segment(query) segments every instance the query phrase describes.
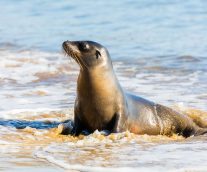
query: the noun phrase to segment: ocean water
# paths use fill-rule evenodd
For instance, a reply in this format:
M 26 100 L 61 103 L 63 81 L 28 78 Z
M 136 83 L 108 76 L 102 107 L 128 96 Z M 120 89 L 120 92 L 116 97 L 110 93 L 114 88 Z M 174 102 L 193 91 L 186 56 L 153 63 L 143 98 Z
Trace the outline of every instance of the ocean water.
M 62 53 L 61 43 L 66 40 L 89 40 L 96 41 L 107 47 L 111 55 L 116 73 L 121 84 L 124 89 L 151 100 L 174 108 L 189 115 L 193 115 L 207 123 L 207 7 L 207 1 L 201 0 L 194 1 L 162 0 L 155 1 L 147 0 L 98 1 L 92 0 L 88 1 L 38 0 L 34 1 L 18 0 L 0 0 L 0 7 L 0 95 L 0 160 L 0 170 L 23 170 L 29 167 L 34 168 L 40 164 L 47 163 L 51 170 L 57 171 L 61 169 L 84 171 L 193 171 L 207 171 L 207 136 L 185 139 L 176 135 L 169 138 L 164 136 L 137 136 L 127 132 L 103 136 L 97 131 L 89 136 L 76 138 L 69 136 L 62 136 L 58 134 L 57 124 L 67 119 L 73 119 L 73 106 L 76 95 L 76 80 L 78 75 L 79 67 Z

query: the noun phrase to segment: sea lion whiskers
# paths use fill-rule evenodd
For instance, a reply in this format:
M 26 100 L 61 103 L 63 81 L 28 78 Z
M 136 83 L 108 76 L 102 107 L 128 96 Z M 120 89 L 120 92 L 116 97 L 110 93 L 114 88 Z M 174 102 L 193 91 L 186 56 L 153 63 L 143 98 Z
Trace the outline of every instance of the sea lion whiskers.
M 86 69 L 89 69 L 89 67 L 86 65 L 86 63 L 84 62 L 84 60 L 81 59 L 81 58 L 79 58 L 79 56 L 77 54 L 79 54 L 77 52 L 75 53 L 72 50 L 69 50 L 70 52 L 69 52 L 73 58 L 74 57 L 77 60 L 78 64 L 80 65 L 81 69 L 83 69 L 83 65 L 86 67 Z M 84 64 L 82 65 L 82 64 Z M 82 62 L 82 63 L 81 63 Z
M 81 63 L 79 58 L 76 53 L 72 52 L 74 51 L 70 49 L 64 49 L 67 56 L 71 56 L 73 60 L 75 60 L 79 65 L 82 70 L 83 68 L 83 67 Z M 71 59 L 70 58 L 70 60 L 71 60 Z
M 62 50 L 62 51 L 65 57 L 68 57 L 69 56 L 65 50 L 64 49 L 63 47 Z M 72 59 L 70 58 L 69 57 L 69 62 L 72 63 Z

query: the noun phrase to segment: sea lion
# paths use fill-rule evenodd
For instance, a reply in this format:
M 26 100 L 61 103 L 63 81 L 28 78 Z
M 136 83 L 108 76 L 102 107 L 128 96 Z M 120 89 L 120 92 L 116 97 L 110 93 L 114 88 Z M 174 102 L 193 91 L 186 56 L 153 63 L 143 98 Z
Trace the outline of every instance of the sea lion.
M 185 115 L 177 112 L 172 109 L 145 99 L 141 97 L 125 92 L 120 85 L 114 71 L 110 55 L 106 48 L 98 43 L 90 41 L 65 41 L 62 46 L 66 54 L 74 59 L 80 65 L 80 71 L 77 82 L 77 95 L 74 107 L 74 126 L 71 134 L 78 135 L 83 131 L 87 131 L 90 133 L 96 130 L 107 130 L 114 133 L 128 130 L 133 133 L 137 134 L 160 135 L 167 135 L 169 136 L 176 133 L 185 137 L 207 133 L 207 129 L 201 128 L 194 123 L 192 119 Z

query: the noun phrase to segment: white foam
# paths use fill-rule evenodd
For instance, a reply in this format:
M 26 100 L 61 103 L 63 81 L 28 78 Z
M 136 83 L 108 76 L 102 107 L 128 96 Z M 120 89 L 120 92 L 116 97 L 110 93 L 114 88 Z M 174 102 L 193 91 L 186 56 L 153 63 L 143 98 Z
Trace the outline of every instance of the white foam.
M 47 160 L 49 162 L 59 166 L 65 169 L 70 170 L 88 171 L 93 172 L 106 172 L 104 171 L 111 172 L 116 172 L 114 171 L 121 172 L 127 172 L 125 171 L 132 172 L 137 172 L 137 170 L 136 168 L 124 167 L 111 168 L 107 167 L 86 166 L 78 164 L 69 164 L 63 161 L 58 159 L 58 158 L 50 156 L 48 156 L 44 154 L 38 152 L 34 154 L 36 155 L 34 156 L 38 156 L 36 157 L 41 158 Z
M 180 71 L 174 73 L 168 72 L 160 72 L 162 71 L 154 72 L 145 72 L 147 71 L 142 72 L 138 67 L 130 71 L 130 73 L 126 76 L 127 70 L 128 72 L 127 68 L 133 68 L 133 65 L 136 66 L 135 64 L 130 64 L 129 66 L 122 64 L 125 67 L 120 68 L 120 63 L 116 66 L 117 72 L 118 77 L 123 88 L 136 94 L 151 100 L 158 103 L 169 105 L 175 104 L 178 102 L 183 102 L 186 106 L 193 107 L 205 110 L 207 109 L 206 101 L 202 99 L 203 92 L 206 88 L 205 80 L 207 75 L 201 71 L 195 71 L 187 73 L 183 73 Z M 136 77 L 130 77 L 134 75 Z M 200 100 L 199 95 L 201 98 Z
M 0 56 L 2 56 L 0 67 L 1 68 L 0 77 L 1 78 L 6 78 L 11 79 L 19 83 L 24 84 L 31 82 L 36 79 L 39 79 L 34 75 L 37 73 L 49 73 L 47 72 L 54 73 L 58 73 L 60 68 L 68 63 L 69 65 L 69 61 L 64 58 L 63 58 L 62 54 L 54 53 L 49 53 L 37 51 L 29 52 L 31 53 L 25 52 L 13 52 L 5 50 L 6 51 L 0 51 Z M 70 71 L 65 70 L 60 71 L 63 72 L 67 73 Z M 55 61 L 51 59 L 56 59 Z
M 200 166 L 193 167 L 193 165 L 191 168 L 191 166 L 184 168 L 178 168 L 171 170 L 168 171 L 171 172 L 206 172 L 207 170 L 207 166 L 203 165 L 205 166 L 202 165 L 198 165 Z
M 73 108 L 63 109 L 59 109 L 43 108 L 38 108 L 36 109 L 14 109 L 6 111 L 1 111 L 1 117 L 3 117 L 5 119 L 23 119 L 29 115 L 30 117 L 35 116 L 39 116 L 41 114 L 48 114 L 56 112 L 57 113 L 65 113 L 63 114 L 69 117 L 73 114 Z M 45 120 L 46 120 L 46 118 L 42 119 Z M 41 120 L 40 118 L 39 120 Z

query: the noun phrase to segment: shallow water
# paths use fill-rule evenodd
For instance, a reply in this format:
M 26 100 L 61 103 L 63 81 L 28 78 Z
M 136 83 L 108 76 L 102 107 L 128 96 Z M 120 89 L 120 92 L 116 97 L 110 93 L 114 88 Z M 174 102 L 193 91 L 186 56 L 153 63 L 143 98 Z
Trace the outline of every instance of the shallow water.
M 161 136 L 138 136 L 128 132 L 103 136 L 98 131 L 87 137 L 81 136 L 77 138 L 59 135 L 57 125 L 64 120 L 73 118 L 73 105 L 76 94 L 76 81 L 79 67 L 61 52 L 61 43 L 65 40 L 79 40 L 86 39 L 100 42 L 108 48 L 112 57 L 115 71 L 122 86 L 127 90 L 154 101 L 167 105 L 207 123 L 207 20 L 206 1 L 155 1 L 131 1 L 127 0 L 110 2 L 102 1 L 27 1 L 1 0 L 0 5 L 0 57 L 1 61 L 0 66 L 0 171 L 25 171 L 37 169 L 55 171 L 67 170 L 88 171 L 201 171 L 207 171 L 207 136 L 202 136 L 185 139 L 175 135 L 171 137 Z

